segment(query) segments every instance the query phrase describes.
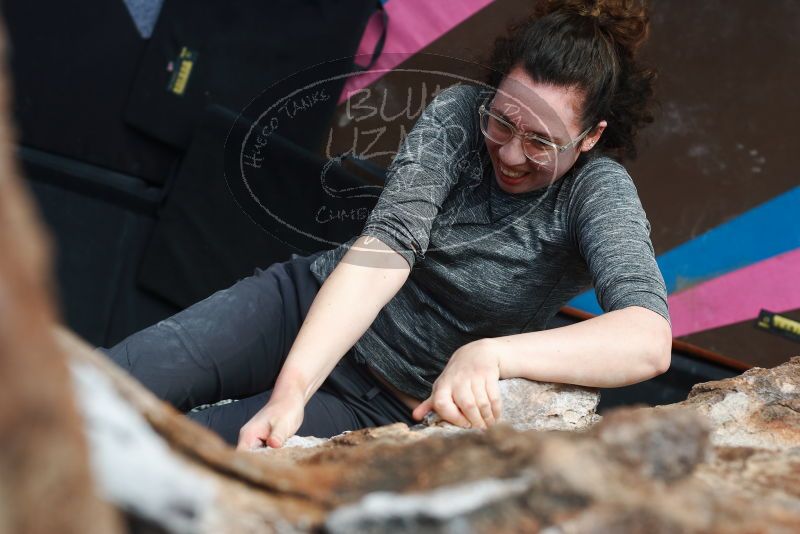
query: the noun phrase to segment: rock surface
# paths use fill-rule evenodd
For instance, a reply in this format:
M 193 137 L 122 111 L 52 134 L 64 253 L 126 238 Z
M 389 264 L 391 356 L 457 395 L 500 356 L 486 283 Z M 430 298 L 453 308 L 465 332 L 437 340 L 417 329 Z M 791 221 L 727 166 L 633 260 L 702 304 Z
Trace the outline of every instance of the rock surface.
M 151 429 L 184 463 L 211 482 L 215 494 L 193 526 L 195 532 L 327 531 L 332 532 L 515 532 L 794 532 L 800 530 L 800 447 L 790 447 L 791 428 L 784 429 L 784 448 L 714 447 L 713 438 L 730 423 L 704 415 L 728 394 L 711 396 L 705 404 L 697 393 L 708 390 L 737 392 L 758 375 L 759 393 L 753 399 L 783 398 L 769 387 L 785 392 L 788 384 L 798 384 L 797 359 L 773 370 L 752 370 L 749 375 L 698 387 L 690 400 L 675 406 L 614 410 L 599 423 L 581 432 L 518 430 L 506 422 L 484 431 L 464 430 L 431 421 L 434 426 L 398 424 L 346 433 L 327 440 L 294 437 L 295 446 L 247 453 L 233 451 L 211 434 L 165 406 L 102 357 L 65 335 L 76 361 L 89 362 L 108 376 L 122 397 L 148 420 Z M 751 427 L 750 439 L 765 439 L 773 427 Z
M 70 354 L 74 388 L 86 425 L 97 489 L 104 498 L 132 516 L 160 526 L 169 532 L 202 533 L 245 533 L 305 531 L 323 521 L 324 505 L 306 497 L 297 497 L 292 493 L 314 485 L 303 472 L 283 461 L 265 463 L 257 455 L 236 452 L 217 436 L 157 399 L 111 362 L 65 329 L 56 328 L 53 335 L 62 350 Z
M 543 383 L 520 379 L 500 380 L 500 389 L 502 400 L 502 410 L 501 421 L 517 430 L 558 430 L 581 431 L 589 428 L 601 419 L 596 413 L 600 393 L 593 389 L 561 384 Z M 357 433 L 346 432 L 328 439 L 324 438 L 292 436 L 280 449 L 261 449 L 255 452 L 293 461 L 315 455 L 319 450 L 343 446 L 350 446 L 386 436 L 405 442 L 412 442 L 436 435 L 449 435 L 478 431 L 471 429 L 466 429 L 453 425 L 431 412 L 420 423 L 410 428 L 402 423 L 371 429 L 366 429 Z
M 502 411 L 501 420 L 518 430 L 565 430 L 578 431 L 587 429 L 600 420 L 596 412 L 600 397 L 597 390 L 564 384 L 544 383 L 515 378 L 500 381 L 499 386 L 502 399 Z M 436 424 L 442 419 L 435 415 L 432 419 L 425 422 L 428 426 Z M 443 420 L 442 424 L 449 425 Z
M 696 385 L 682 404 L 693 407 L 710 419 L 713 426 L 712 441 L 716 446 L 747 447 L 781 450 L 800 446 L 800 357 L 795 357 L 785 364 L 773 369 L 754 368 L 735 378 Z

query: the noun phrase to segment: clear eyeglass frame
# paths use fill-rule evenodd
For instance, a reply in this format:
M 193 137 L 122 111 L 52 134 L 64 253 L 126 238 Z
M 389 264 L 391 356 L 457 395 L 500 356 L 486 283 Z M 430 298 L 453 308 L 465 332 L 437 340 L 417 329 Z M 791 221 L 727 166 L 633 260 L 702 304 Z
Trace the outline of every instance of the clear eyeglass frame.
M 486 137 L 494 142 L 501 144 L 505 144 L 511 141 L 515 137 L 519 137 L 522 141 L 523 152 L 528 159 L 540 165 L 547 164 L 551 162 L 556 152 L 561 153 L 572 147 L 581 140 L 592 130 L 591 126 L 585 130 L 574 139 L 568 143 L 563 145 L 559 145 L 545 138 L 534 133 L 529 133 L 521 132 L 511 123 L 489 110 L 483 102 L 478 109 L 480 117 L 480 127 L 482 132 Z M 492 118 L 500 124 L 508 128 L 510 135 L 505 141 L 493 138 L 488 132 L 487 123 L 488 118 Z M 535 156 L 531 156 L 526 149 L 526 140 L 532 140 L 543 146 L 542 150 Z M 546 156 L 546 160 L 541 157 Z

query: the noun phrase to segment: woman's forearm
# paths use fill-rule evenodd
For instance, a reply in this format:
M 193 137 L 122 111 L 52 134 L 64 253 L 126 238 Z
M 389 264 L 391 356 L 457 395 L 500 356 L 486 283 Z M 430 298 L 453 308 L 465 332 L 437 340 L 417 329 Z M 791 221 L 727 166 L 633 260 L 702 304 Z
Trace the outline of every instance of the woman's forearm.
M 595 387 L 618 387 L 635 383 L 651 378 L 666 371 L 669 366 L 671 351 L 671 329 L 664 318 L 649 309 L 633 306 L 600 315 L 591 319 L 563 327 L 540 331 L 486 339 L 500 359 L 500 378 L 520 377 L 538 381 L 564 383 Z
M 361 236 L 354 244 L 322 285 L 312 304 L 293 344 L 275 385 L 273 396 L 287 394 L 302 394 L 306 403 L 324 381 L 342 357 L 366 331 L 380 311 L 398 291 L 409 276 L 410 267 L 403 257 L 376 238 L 365 238 Z

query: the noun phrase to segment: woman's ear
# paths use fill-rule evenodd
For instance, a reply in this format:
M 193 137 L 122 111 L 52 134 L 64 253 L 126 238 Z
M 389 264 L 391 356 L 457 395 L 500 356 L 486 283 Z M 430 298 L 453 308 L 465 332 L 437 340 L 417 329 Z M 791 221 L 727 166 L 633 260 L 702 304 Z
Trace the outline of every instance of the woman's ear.
M 601 120 L 597 125 L 582 141 L 580 150 L 584 153 L 594 147 L 599 140 L 604 130 L 607 125 L 607 121 Z

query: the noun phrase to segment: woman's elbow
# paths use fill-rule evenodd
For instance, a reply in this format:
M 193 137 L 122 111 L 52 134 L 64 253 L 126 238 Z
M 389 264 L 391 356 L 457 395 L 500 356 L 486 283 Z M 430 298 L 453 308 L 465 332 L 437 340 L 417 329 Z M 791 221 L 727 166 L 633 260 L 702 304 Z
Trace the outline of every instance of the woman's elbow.
M 672 338 L 671 329 L 668 325 L 660 334 L 657 338 L 659 342 L 655 343 L 654 352 L 651 362 L 652 362 L 653 374 L 654 377 L 665 373 L 669 370 L 671 364 L 672 348 Z
M 671 363 L 671 349 L 670 351 L 660 354 L 656 359 L 654 366 L 654 377 L 665 373 L 669 370 Z
M 638 324 L 639 334 L 643 335 L 641 339 L 646 346 L 644 353 L 651 355 L 646 360 L 649 368 L 648 379 L 667 372 L 671 364 L 672 348 L 672 332 L 670 323 L 663 315 L 649 308 L 637 307 L 637 312 L 641 314 L 641 320 Z

